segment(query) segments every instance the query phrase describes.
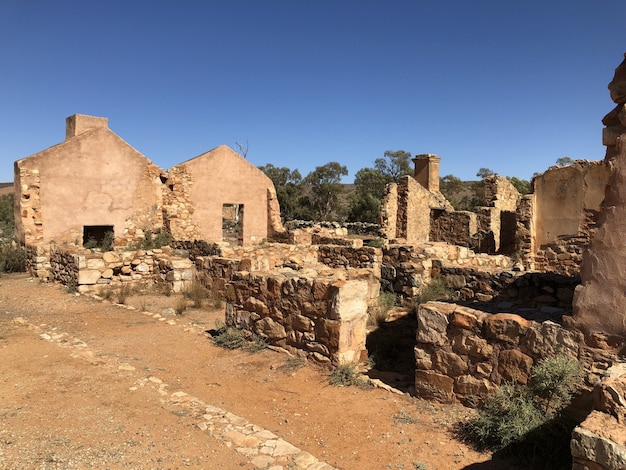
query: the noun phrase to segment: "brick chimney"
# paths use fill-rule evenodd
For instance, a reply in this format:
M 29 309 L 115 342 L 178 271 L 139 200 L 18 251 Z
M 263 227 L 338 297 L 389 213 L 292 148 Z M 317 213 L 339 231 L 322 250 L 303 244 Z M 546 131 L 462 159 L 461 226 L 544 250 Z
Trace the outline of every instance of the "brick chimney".
M 417 155 L 411 160 L 414 162 L 414 179 L 425 188 L 432 192 L 439 192 L 439 162 L 442 160 L 435 154 L 423 154 Z
M 66 118 L 66 140 L 92 129 L 97 128 L 108 128 L 108 118 L 91 116 L 80 114 L 75 114 Z

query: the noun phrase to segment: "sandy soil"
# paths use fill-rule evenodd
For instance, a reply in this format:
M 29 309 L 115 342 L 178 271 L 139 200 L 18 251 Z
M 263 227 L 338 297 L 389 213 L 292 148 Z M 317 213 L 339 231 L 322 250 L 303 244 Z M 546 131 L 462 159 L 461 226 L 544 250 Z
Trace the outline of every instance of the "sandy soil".
M 125 303 L 134 309 L 66 292 L 62 285 L 44 284 L 23 274 L 0 277 L 0 469 L 67 469 L 82 468 L 171 469 L 184 468 L 229 469 L 256 469 L 250 456 L 241 455 L 230 440 L 213 437 L 199 422 L 199 414 L 171 399 L 174 392 L 185 392 L 206 404 L 222 408 L 265 429 L 332 466 L 341 469 L 501 469 L 507 467 L 487 454 L 480 454 L 454 439 L 449 429 L 469 412 L 461 406 L 445 406 L 379 389 L 329 386 L 327 372 L 309 365 L 297 369 L 287 355 L 269 349 L 253 355 L 240 350 L 232 351 L 215 347 L 204 332 L 215 327 L 215 321 L 223 318 L 223 310 L 207 304 L 203 309 L 188 309 L 181 315 L 162 315 L 165 308 L 175 306 L 180 298 L 146 293 L 130 297 Z M 282 468 L 301 468 L 290 464 Z

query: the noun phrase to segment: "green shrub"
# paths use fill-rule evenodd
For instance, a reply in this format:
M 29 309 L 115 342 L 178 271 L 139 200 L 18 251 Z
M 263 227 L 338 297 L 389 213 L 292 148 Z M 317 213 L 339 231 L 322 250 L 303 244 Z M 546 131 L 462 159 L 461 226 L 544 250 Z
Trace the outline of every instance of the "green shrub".
M 357 370 L 356 364 L 352 362 L 346 362 L 338 365 L 331 373 L 329 377 L 329 381 L 330 385 L 343 387 L 352 386 L 356 386 L 363 387 L 367 385 L 367 381 L 361 375 Z
M 217 329 L 213 332 L 212 342 L 217 346 L 228 349 L 242 349 L 252 354 L 256 353 L 267 348 L 267 343 L 265 339 L 255 334 L 220 324 Z
M 579 387 L 581 374 L 577 361 L 564 355 L 544 359 L 533 368 L 529 385 L 505 384 L 493 395 L 487 398 L 475 418 L 459 426 L 460 435 L 481 450 L 500 450 L 505 449 L 529 468 L 558 468 L 571 467 L 569 447 L 570 436 L 574 425 L 563 416 L 562 412 L 564 407 Z
M 22 247 L 14 246 L 10 243 L 4 243 L 0 242 L 0 272 L 4 272 L 8 273 L 15 272 L 22 272 L 26 271 L 26 252 Z
M 366 244 L 366 246 L 376 248 L 383 248 L 385 242 L 383 239 L 379 238 L 369 240 Z
M 386 322 L 389 310 L 396 305 L 397 298 L 395 293 L 381 292 L 379 295 L 377 304 L 372 306 L 368 309 L 369 317 L 368 322 L 373 325 L 375 324 L 380 326 Z
M 489 449 L 498 450 L 518 440 L 543 422 L 543 416 L 534 404 L 532 396 L 526 388 L 510 384 L 505 384 L 499 388 L 495 394 L 487 399 L 475 419 L 466 424 L 464 430 L 471 442 L 481 449 Z
M 566 356 L 557 356 L 550 358 L 546 358 L 535 366 L 532 371 L 530 383 L 530 387 L 537 404 L 544 413 L 551 414 L 561 408 L 571 397 L 576 390 L 581 379 L 582 371 L 578 362 Z
M 243 347 L 244 350 L 252 354 L 259 352 L 267 348 L 268 344 L 265 338 L 253 334 L 252 336 Z
M 212 342 L 217 346 L 229 349 L 234 349 L 241 348 L 245 342 L 245 337 L 242 330 L 239 330 L 235 328 L 230 328 L 224 325 L 217 329 L 214 336 L 213 335 Z
M 114 233 L 113 231 L 107 231 L 104 235 L 103 239 L 100 245 L 100 247 L 101 251 L 105 252 L 110 251 L 114 248 L 114 242 L 115 238 Z
M 422 287 L 418 295 L 414 297 L 414 303 L 416 306 L 427 302 L 436 300 L 447 299 L 451 296 L 452 292 L 441 277 L 434 277 L 430 283 Z
M 13 238 L 14 226 L 14 193 L 0 195 L 0 239 L 4 238 L 9 239 Z
M 148 231 L 145 232 L 145 238 L 139 241 L 135 244 L 129 244 L 128 249 L 134 250 L 141 249 L 146 250 L 157 249 L 170 244 L 172 240 L 171 236 L 167 230 L 163 229 L 159 229 L 156 233 L 152 233 Z

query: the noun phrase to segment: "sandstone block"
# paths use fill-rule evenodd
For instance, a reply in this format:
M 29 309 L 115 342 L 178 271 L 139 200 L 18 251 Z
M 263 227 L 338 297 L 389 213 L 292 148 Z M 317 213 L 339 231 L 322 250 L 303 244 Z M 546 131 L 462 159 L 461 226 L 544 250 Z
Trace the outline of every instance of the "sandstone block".
M 485 319 L 484 323 L 485 337 L 513 343 L 518 343 L 520 336 L 524 334 L 528 327 L 531 325 L 529 321 L 524 319 L 518 315 L 506 313 L 500 313 L 489 316 Z
M 101 278 L 101 274 L 100 270 L 90 270 L 84 269 L 79 271 L 78 276 L 78 285 L 91 285 L 96 284 L 99 279 Z
M 489 381 L 483 378 L 479 379 L 469 375 L 462 375 L 455 380 L 454 391 L 458 394 L 469 396 L 479 396 L 481 397 L 485 396 L 494 388 Z
M 432 370 L 432 362 L 431 355 L 426 351 L 418 347 L 415 347 L 414 350 L 416 366 L 417 369 L 428 370 Z
M 456 310 L 450 315 L 449 320 L 450 324 L 464 329 L 472 330 L 478 321 L 477 317 L 469 312 L 465 312 L 460 310 Z
M 260 300 L 253 297 L 250 297 L 244 302 L 243 307 L 244 309 L 258 314 L 263 317 L 269 315 L 269 309 L 265 303 Z
M 143 262 L 136 265 L 135 268 L 136 271 L 142 273 L 148 273 L 150 270 L 150 266 L 144 262 Z
M 294 315 L 292 321 L 292 327 L 296 330 L 303 331 L 301 332 L 306 332 L 311 330 L 313 326 L 313 321 L 308 318 L 302 315 Z
M 510 350 L 505 350 L 501 351 L 498 357 L 498 364 L 497 368 L 498 372 L 505 381 L 513 381 L 521 384 L 525 384 L 528 382 L 533 364 L 532 358 L 515 349 Z
M 571 444 L 572 455 L 576 461 L 580 459 L 595 463 L 606 469 L 615 470 L 626 468 L 626 448 L 624 444 L 626 440 L 626 428 L 612 416 L 596 411 L 592 411 L 585 421 L 573 430 Z
M 101 277 L 105 279 L 111 279 L 113 276 L 113 270 L 111 269 L 104 269 L 106 270 L 102 271 Z
M 264 336 L 268 338 L 272 341 L 274 341 L 286 338 L 286 332 L 283 325 L 274 321 L 271 317 L 266 317 L 256 322 L 254 327 L 257 334 Z
M 486 359 L 490 358 L 493 354 L 493 346 L 491 345 L 484 339 L 474 335 L 467 337 L 465 343 L 467 347 L 467 353 L 471 356 L 480 359 Z
M 331 287 L 331 306 L 330 319 L 339 319 L 343 321 L 350 321 L 356 318 L 367 318 L 367 300 L 368 285 L 366 281 L 358 280 L 350 281 L 337 281 Z
M 467 362 L 455 353 L 443 351 L 444 350 L 437 350 L 432 357 L 433 363 L 433 370 L 451 377 L 456 377 L 465 373 L 468 369 Z
M 416 370 L 415 377 L 415 385 L 416 395 L 423 398 L 436 400 L 444 402 L 454 402 L 454 395 L 453 391 L 454 387 L 454 379 L 447 376 L 430 371 L 420 370 Z
M 555 323 L 550 321 L 546 321 L 541 324 L 533 328 L 529 328 L 520 343 L 524 349 L 537 357 L 551 356 L 557 354 L 564 354 L 577 359 L 582 339 L 579 334 L 567 330 Z
M 447 315 L 442 314 L 436 307 L 430 306 L 429 304 L 419 305 L 417 312 L 417 319 L 418 323 L 417 334 L 417 341 L 423 343 L 427 343 L 441 346 L 447 342 L 447 338 L 446 333 L 448 325 L 448 320 Z
M 181 270 L 186 269 L 190 269 L 194 266 L 193 265 L 192 261 L 189 259 L 173 259 L 170 261 L 172 269 L 179 269 Z
M 117 263 L 121 261 L 121 259 L 119 255 L 114 252 L 108 251 L 110 252 L 107 252 L 103 253 L 102 258 L 103 261 L 108 264 L 111 263 Z

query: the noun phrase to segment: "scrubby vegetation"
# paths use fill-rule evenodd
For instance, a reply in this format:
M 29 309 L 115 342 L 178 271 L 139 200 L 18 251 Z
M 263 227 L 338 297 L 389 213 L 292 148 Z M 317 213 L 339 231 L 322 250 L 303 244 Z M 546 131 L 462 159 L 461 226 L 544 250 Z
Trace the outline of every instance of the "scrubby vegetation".
M 265 339 L 253 333 L 230 327 L 220 323 L 218 324 L 216 329 L 211 331 L 212 335 L 212 342 L 217 346 L 228 349 L 242 349 L 253 354 L 258 352 L 267 348 L 267 343 Z
M 368 381 L 358 372 L 356 364 L 352 362 L 346 362 L 340 364 L 332 370 L 329 376 L 329 381 L 330 385 L 343 387 L 352 386 L 365 387 L 368 385 Z
M 430 283 L 422 287 L 418 295 L 414 297 L 413 301 L 415 306 L 431 301 L 440 300 L 445 299 L 445 300 L 449 299 L 452 294 L 452 290 L 447 286 L 442 277 L 434 277 Z
M 580 385 L 581 370 L 577 361 L 564 355 L 545 359 L 533 368 L 529 385 L 505 384 L 492 396 L 488 398 L 474 419 L 460 425 L 459 432 L 462 437 L 481 450 L 501 451 L 515 456 L 528 468 L 542 468 L 551 469 L 571 467 L 569 447 L 570 436 L 574 425 L 564 414 L 564 408 Z
M 26 270 L 26 253 L 24 249 L 16 245 L 12 240 L 14 228 L 13 194 L 8 194 L 0 196 L 0 272 L 10 273 L 11 272 L 22 272 Z

